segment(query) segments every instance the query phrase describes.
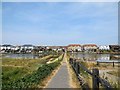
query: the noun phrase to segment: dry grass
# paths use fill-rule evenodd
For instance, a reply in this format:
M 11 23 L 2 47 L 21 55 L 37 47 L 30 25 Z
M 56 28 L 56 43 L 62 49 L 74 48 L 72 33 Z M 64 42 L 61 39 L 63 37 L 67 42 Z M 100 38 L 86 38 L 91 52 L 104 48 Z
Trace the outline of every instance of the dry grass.
M 75 73 L 70 65 L 69 64 L 69 68 L 70 78 L 70 84 L 71 88 L 80 88 L 81 90 L 80 84 Z
M 65 57 L 67 58 L 67 62 L 68 70 L 70 77 L 69 84 L 70 82 L 70 87 L 73 88 L 79 88 L 79 90 L 82 90 L 80 84 L 80 83 L 73 69 L 69 63 L 68 59 L 69 61 L 69 56 Z
M 120 72 L 116 71 L 111 71 L 107 72 L 107 73 L 118 77 L 120 73 Z
M 52 73 L 44 79 L 42 83 L 38 84 L 40 85 L 39 88 L 46 88 L 51 79 L 54 77 L 60 68 L 61 64 L 57 67 L 56 68 L 56 69 L 52 71 Z M 62 58 L 62 54 L 61 56 L 58 57 L 61 58 Z
M 38 59 L 17 59 L 7 58 L 3 58 L 2 61 L 2 66 L 9 66 L 9 65 L 14 67 L 18 67 L 16 66 L 21 67 L 29 67 L 33 66 L 34 63 L 35 65 L 38 64 L 39 64 L 49 58 L 53 56 L 50 55 L 48 56 L 46 56 L 42 58 Z

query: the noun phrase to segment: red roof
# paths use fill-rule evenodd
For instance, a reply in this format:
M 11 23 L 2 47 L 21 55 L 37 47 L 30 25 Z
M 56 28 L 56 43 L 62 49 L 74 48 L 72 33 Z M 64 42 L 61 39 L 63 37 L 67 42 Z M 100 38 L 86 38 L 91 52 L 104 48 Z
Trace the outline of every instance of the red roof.
M 87 46 L 96 46 L 97 48 L 97 45 L 95 44 L 87 44 L 83 45 L 84 47 Z
M 68 45 L 68 47 L 73 46 L 82 46 L 79 44 L 72 44 Z

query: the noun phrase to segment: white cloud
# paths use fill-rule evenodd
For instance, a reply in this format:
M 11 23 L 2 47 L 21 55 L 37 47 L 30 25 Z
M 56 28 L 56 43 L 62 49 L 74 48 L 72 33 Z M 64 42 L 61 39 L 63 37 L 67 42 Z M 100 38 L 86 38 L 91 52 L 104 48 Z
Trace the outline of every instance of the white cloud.
M 10 22 L 8 25 L 7 19 L 6 21 L 7 23 L 4 23 L 3 28 L 4 29 L 3 36 L 3 40 L 4 42 L 15 43 L 25 43 L 29 42 L 34 43 L 52 44 L 52 43 L 56 44 L 65 43 L 63 44 L 70 43 L 89 43 L 93 42 L 98 43 L 115 43 L 117 42 L 116 37 L 117 39 L 117 14 L 117 3 L 68 3 L 64 4 L 58 3 L 51 4 L 53 3 L 48 3 L 42 6 L 37 5 L 29 8 L 29 4 L 26 9 L 23 6 L 22 10 L 17 8 L 13 10 L 14 12 L 14 20 L 10 18 L 11 16 L 7 17 Z M 12 11 L 9 9 L 6 14 L 7 16 L 9 10 Z M 111 38 L 111 41 L 108 41 L 109 38 Z M 55 8 L 53 7 L 55 4 Z

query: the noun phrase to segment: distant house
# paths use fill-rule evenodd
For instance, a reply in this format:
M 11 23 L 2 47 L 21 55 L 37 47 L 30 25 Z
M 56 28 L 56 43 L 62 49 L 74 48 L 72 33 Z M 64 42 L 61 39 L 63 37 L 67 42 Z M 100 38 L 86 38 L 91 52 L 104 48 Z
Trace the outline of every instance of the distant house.
M 72 52 L 82 51 L 82 46 L 79 44 L 71 44 L 67 46 L 67 51 L 74 51 Z
M 35 46 L 34 50 L 39 53 L 41 53 L 46 50 L 46 47 L 44 46 Z
M 46 46 L 47 51 L 48 50 L 52 50 L 57 51 L 58 47 L 54 46 Z
M 22 44 L 21 49 L 34 49 L 34 46 L 33 45 L 29 45 L 25 44 L 27 45 L 23 45 Z
M 14 50 L 20 50 L 21 46 L 15 46 Z
M 120 45 L 109 45 L 111 51 L 116 52 L 120 52 Z
M 106 45 L 101 45 L 97 47 L 99 48 L 97 49 L 102 50 L 110 50 L 109 44 L 108 46 Z
M 1 45 L 1 50 L 11 49 L 12 45 L 10 45 L 4 44 L 6 45 Z
M 12 49 L 14 53 L 20 53 L 21 46 L 14 46 Z
M 66 49 L 66 47 L 64 46 L 46 46 L 46 49 L 56 51 L 63 51 L 61 50 Z
M 32 51 L 35 47 L 35 46 L 27 44 L 26 45 L 22 45 L 20 49 L 22 51 L 20 52 L 24 52 L 28 53 L 32 52 Z
M 0 53 L 1 53 L 5 52 L 3 51 L 3 47 L 4 46 L 0 45 Z
M 88 52 L 96 52 L 98 48 L 96 44 L 87 44 L 83 45 L 83 49 L 82 47 L 83 51 Z
M 50 51 L 51 50 L 56 51 L 61 50 L 59 46 L 48 46 L 47 49 L 48 47 Z
M 1 45 L 0 50 L 2 53 L 6 53 L 11 52 L 14 47 L 14 46 L 6 44 L 5 45 Z

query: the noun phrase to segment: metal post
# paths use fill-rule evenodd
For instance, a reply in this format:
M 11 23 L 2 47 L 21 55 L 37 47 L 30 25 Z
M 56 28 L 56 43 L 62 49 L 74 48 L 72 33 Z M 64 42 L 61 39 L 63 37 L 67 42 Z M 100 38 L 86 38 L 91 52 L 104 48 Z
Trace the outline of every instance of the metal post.
M 93 76 L 92 80 L 93 84 L 93 90 L 99 90 L 99 79 L 97 78 L 99 75 L 99 70 L 97 69 L 93 69 Z

